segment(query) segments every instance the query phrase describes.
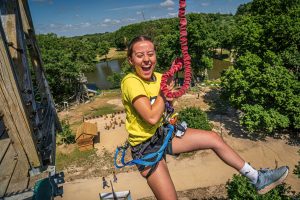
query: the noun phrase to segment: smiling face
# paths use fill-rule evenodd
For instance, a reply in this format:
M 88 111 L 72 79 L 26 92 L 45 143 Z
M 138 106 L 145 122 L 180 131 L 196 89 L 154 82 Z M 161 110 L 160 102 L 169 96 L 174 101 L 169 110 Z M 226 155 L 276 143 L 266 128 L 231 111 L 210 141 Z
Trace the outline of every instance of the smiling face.
M 155 68 L 156 62 L 156 55 L 154 45 L 151 41 L 139 41 L 135 43 L 132 47 L 132 53 L 129 58 L 129 60 L 130 64 L 134 66 L 136 72 L 139 77 L 145 80 L 150 81 L 152 77 L 153 72 Z

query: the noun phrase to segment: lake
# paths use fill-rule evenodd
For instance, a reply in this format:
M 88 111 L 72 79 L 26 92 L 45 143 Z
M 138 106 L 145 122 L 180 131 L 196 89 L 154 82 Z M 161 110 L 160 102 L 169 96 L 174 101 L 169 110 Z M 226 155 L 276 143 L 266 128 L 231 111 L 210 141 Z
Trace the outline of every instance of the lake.
M 91 72 L 85 73 L 85 75 L 87 78 L 88 83 L 88 87 L 92 89 L 107 89 L 111 88 L 111 84 L 108 80 L 107 82 L 107 77 L 111 75 L 115 72 L 116 73 L 120 73 L 121 71 L 121 66 L 124 59 L 120 59 L 118 60 L 114 60 L 106 62 L 101 62 L 96 65 L 96 69 L 95 70 Z M 208 80 L 212 80 L 220 78 L 221 74 L 223 70 L 228 68 L 231 64 L 230 62 L 216 59 L 213 59 L 213 69 L 209 70 L 208 71 Z

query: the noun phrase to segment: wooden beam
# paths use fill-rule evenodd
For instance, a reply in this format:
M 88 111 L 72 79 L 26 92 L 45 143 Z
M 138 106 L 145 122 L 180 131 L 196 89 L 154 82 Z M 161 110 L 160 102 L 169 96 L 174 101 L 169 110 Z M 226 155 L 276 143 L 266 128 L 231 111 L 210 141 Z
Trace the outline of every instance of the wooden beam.
M 1 163 L 4 157 L 4 156 L 6 153 L 11 141 L 9 138 L 4 139 L 0 140 L 0 163 Z
M 30 54 L 31 62 L 36 74 L 37 80 L 40 86 L 39 89 L 41 94 L 46 94 L 47 100 L 47 101 L 51 106 L 52 110 L 54 111 L 55 117 L 54 117 L 56 128 L 58 131 L 62 131 L 61 125 L 55 109 L 53 98 L 51 94 L 49 86 L 45 76 L 45 74 L 41 57 L 40 49 L 39 49 L 37 40 L 35 34 L 35 32 L 31 16 L 27 0 L 17 0 L 19 1 L 21 17 L 25 35 L 29 45 L 30 45 L 30 48 L 28 48 L 29 54 Z
M 3 197 L 5 194 L 9 185 L 12 175 L 15 169 L 17 163 L 17 159 L 16 155 L 17 155 L 12 145 L 10 145 L 4 157 L 2 162 L 0 164 L 0 197 Z
M 6 191 L 6 194 L 22 192 L 24 190 L 28 188 L 29 181 L 28 168 L 26 168 L 26 163 L 25 163 L 20 160 L 18 160 L 15 169 L 13 173 L 9 184 Z
M 43 138 L 51 138 L 51 141 L 44 141 L 42 146 L 52 150 L 50 158 L 45 158 L 50 154 L 46 154 L 42 159 L 47 159 L 51 158 L 51 164 L 55 164 L 55 157 L 56 135 L 56 130 L 60 131 L 62 130 L 59 119 L 57 115 L 54 103 L 47 80 L 46 79 L 40 52 L 36 38 L 34 29 L 27 0 L 18 0 L 24 32 L 25 34 L 28 47 L 28 50 L 32 66 L 34 70 L 39 92 L 41 96 L 46 98 L 41 100 L 42 104 L 49 109 L 49 113 L 55 117 L 47 117 L 47 123 L 51 128 L 44 126 L 42 128 L 42 132 Z M 52 123 L 56 126 L 52 128 Z M 43 112 L 42 115 L 46 115 Z M 47 116 L 42 116 L 45 117 Z
M 0 109 L 4 115 L 3 120 L 5 125 L 8 129 L 8 135 L 14 142 L 19 155 L 20 154 L 25 153 L 30 161 L 31 165 L 36 166 L 36 167 L 41 165 L 34 141 L 33 140 L 34 136 L 31 130 L 28 119 L 26 115 L 25 109 L 25 105 L 22 100 L 21 93 L 15 72 L 14 71 L 14 63 L 13 63 L 6 45 L 6 37 L 2 26 L 1 17 L 0 20 L 0 72 Z
M 30 118 L 31 123 L 29 124 L 31 129 L 32 129 L 40 124 L 40 120 L 37 114 L 37 110 L 31 77 L 30 67 L 29 66 L 26 55 L 27 51 L 25 39 L 25 35 L 23 29 L 23 25 L 21 17 L 20 8 L 17 0 L 10 0 L 1 4 L 1 13 L 3 21 L 4 31 L 9 45 L 9 49 L 11 57 L 14 63 L 14 70 L 17 75 L 18 83 L 22 93 L 22 98 L 26 105 L 27 104 L 25 111 L 28 119 Z M 37 132 L 37 140 L 42 138 L 41 133 Z

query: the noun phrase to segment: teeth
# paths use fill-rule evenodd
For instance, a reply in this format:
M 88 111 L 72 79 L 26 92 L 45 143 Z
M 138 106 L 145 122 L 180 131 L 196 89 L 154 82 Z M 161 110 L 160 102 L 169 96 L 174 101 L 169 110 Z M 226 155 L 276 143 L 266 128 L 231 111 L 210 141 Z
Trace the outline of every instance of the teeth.
M 147 71 L 151 70 L 151 65 L 149 66 L 144 66 L 141 68 L 145 71 Z

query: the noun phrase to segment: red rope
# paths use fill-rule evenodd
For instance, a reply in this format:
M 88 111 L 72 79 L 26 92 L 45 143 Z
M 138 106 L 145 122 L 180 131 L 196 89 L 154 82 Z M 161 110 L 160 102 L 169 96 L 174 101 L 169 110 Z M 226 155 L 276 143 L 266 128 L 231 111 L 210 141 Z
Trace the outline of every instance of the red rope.
M 187 21 L 185 15 L 186 0 L 179 0 L 179 10 L 178 15 L 180 22 L 179 21 L 180 28 L 179 26 L 180 32 L 180 40 L 182 56 L 184 56 L 180 58 L 176 58 L 173 62 L 169 71 L 168 71 L 162 75 L 161 85 L 161 89 L 165 96 L 171 98 L 177 98 L 181 96 L 186 92 L 190 85 L 191 79 L 191 59 L 189 54 L 188 53 L 187 32 L 186 28 L 187 26 Z M 174 76 L 174 74 L 183 68 L 184 65 L 185 67 L 184 82 L 182 86 L 179 90 L 173 91 L 169 91 L 167 88 L 167 81 L 169 78 Z

